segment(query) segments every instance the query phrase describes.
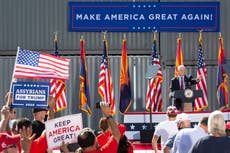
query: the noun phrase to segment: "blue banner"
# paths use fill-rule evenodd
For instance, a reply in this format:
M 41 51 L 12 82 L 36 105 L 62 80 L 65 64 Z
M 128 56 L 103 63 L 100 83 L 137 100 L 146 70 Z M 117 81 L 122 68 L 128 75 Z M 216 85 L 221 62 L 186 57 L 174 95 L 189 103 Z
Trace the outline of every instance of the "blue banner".
M 48 100 L 50 92 L 50 83 L 48 82 L 15 82 L 17 83 L 13 83 L 13 93 L 12 106 L 14 107 L 18 107 L 35 108 L 47 108 L 48 106 Z
M 196 32 L 201 30 L 206 31 L 219 32 L 219 19 L 220 13 L 219 2 L 69 2 L 69 31 L 88 32 L 99 32 L 103 31 L 114 32 L 150 32 L 154 31 L 163 32 Z

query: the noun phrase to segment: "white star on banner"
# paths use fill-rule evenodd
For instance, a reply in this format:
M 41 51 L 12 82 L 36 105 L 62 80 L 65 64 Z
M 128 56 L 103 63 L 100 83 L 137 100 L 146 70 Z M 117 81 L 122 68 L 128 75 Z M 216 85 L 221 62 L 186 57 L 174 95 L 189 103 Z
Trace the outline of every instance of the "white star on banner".
M 134 130 L 135 128 L 135 126 L 133 124 L 130 126 L 131 130 Z
M 144 124 L 143 126 L 142 126 L 143 131 L 144 130 L 148 127 Z

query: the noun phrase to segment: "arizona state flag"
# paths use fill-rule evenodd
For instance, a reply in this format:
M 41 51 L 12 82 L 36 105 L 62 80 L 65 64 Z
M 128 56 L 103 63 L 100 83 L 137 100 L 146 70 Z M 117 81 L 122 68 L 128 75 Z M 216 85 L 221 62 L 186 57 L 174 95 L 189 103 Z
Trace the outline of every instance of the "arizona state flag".
M 217 78 L 216 84 L 217 88 L 217 98 L 219 106 L 220 109 L 222 110 L 228 107 L 228 91 L 227 80 L 228 76 L 226 72 L 224 70 L 223 65 L 226 64 L 227 64 L 226 57 L 223 45 L 223 39 L 221 36 L 219 39 L 219 46 L 218 61 Z
M 123 39 L 122 48 L 121 66 L 120 75 L 120 103 L 119 110 L 120 108 L 120 113 L 126 113 L 130 107 L 132 102 L 131 97 L 130 79 L 129 73 L 129 69 L 127 53 L 126 46 L 126 39 Z
M 175 67 L 176 65 L 175 72 L 175 76 L 178 76 L 178 67 L 179 65 L 183 65 L 183 57 L 181 45 L 181 38 L 179 35 L 179 38 L 177 40 L 177 47 L 176 60 Z
M 87 112 L 90 116 L 92 113 L 90 106 L 90 96 L 89 91 L 88 76 L 86 64 L 85 45 L 84 47 L 85 42 L 84 39 L 81 39 L 80 42 L 80 66 L 81 64 L 80 71 L 80 87 L 79 96 L 80 110 Z

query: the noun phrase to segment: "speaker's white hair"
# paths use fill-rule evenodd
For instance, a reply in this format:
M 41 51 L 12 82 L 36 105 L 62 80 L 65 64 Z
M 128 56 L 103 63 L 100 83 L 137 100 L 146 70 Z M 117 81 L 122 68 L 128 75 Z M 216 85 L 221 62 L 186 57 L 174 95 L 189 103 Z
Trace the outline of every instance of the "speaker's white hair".
M 178 68 L 179 71 L 181 69 L 186 67 L 183 65 L 179 65 Z
M 208 129 L 209 133 L 213 134 L 213 135 L 217 134 L 224 135 L 226 134 L 225 131 L 226 128 L 225 123 L 224 117 L 221 111 L 215 110 L 217 111 L 213 111 L 209 116 L 208 123 Z

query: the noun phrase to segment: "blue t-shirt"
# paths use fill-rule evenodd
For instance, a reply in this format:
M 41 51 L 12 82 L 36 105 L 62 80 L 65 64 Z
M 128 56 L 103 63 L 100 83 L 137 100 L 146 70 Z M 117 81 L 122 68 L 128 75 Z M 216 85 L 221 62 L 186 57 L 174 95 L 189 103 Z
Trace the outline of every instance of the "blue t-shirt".
M 230 153 L 230 138 L 226 136 L 224 137 L 217 137 L 211 136 L 207 136 L 198 140 L 195 144 L 191 149 L 189 152 L 190 153 Z

